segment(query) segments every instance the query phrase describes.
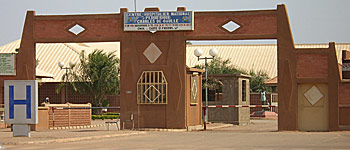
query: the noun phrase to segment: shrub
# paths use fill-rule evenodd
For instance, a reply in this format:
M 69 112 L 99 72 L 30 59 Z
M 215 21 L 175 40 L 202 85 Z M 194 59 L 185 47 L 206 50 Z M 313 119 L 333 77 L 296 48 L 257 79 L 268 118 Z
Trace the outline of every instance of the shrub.
M 106 113 L 103 114 L 105 115 L 118 115 L 119 117 L 120 113 L 110 112 Z
M 101 120 L 108 119 L 119 119 L 120 118 L 119 113 L 116 115 L 92 115 L 92 120 L 99 119 L 103 119 Z

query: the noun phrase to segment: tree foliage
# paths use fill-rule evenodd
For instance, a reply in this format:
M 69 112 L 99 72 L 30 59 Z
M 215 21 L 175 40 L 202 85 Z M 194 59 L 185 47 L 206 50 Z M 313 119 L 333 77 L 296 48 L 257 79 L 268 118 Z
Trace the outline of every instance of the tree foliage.
M 120 61 L 118 57 L 113 53 L 104 53 L 103 50 L 95 50 L 86 57 L 84 50 L 80 55 L 80 63 L 78 63 L 75 70 L 71 72 L 69 76 L 70 82 L 74 90 L 82 94 L 90 95 L 93 97 L 92 102 L 93 106 L 103 106 L 103 102 L 107 95 L 111 95 L 119 93 L 119 86 L 120 82 L 119 77 L 120 70 L 119 65 Z
M 264 83 L 265 81 L 269 79 L 268 75 L 265 72 L 261 71 L 255 72 L 251 70 L 249 73 L 250 77 L 251 75 L 250 82 L 250 91 L 255 92 L 261 92 L 264 87 L 265 91 L 267 91 L 271 92 L 272 90 L 271 88 L 266 86 Z
M 208 74 L 227 74 L 242 73 L 247 74 L 245 73 L 247 72 L 242 69 L 238 69 L 232 65 L 231 64 L 230 60 L 223 60 L 219 57 L 215 57 L 212 61 L 208 63 Z M 203 65 L 198 65 L 194 67 L 197 68 L 204 69 L 205 67 L 204 63 Z
M 250 90 L 253 92 L 260 92 L 263 86 L 265 89 L 265 91 L 271 91 L 271 89 L 267 87 L 263 82 L 270 78 L 268 76 L 265 72 L 261 71 L 256 72 L 252 70 L 248 72 L 242 69 L 240 69 L 232 65 L 229 59 L 225 60 L 223 60 L 219 57 L 215 57 L 212 61 L 208 63 L 208 69 L 207 67 L 208 74 L 233 74 L 237 73 L 248 74 L 251 76 L 250 83 Z M 208 87 L 211 89 L 219 89 L 220 92 L 220 87 L 222 84 L 219 80 L 215 79 L 208 79 Z M 206 65 L 198 65 L 194 68 L 204 69 Z
M 233 66 L 231 64 L 230 60 L 223 60 L 219 57 L 215 57 L 212 61 L 207 64 L 207 70 L 209 75 L 218 74 L 228 74 L 241 73 L 245 73 L 244 71 L 237 69 Z M 212 90 L 218 90 L 219 92 L 222 91 L 222 83 L 220 80 L 213 78 L 209 78 L 208 81 L 208 88 Z M 205 64 L 201 65 L 198 65 L 193 68 L 205 69 Z M 203 86 L 205 83 L 205 78 L 203 78 Z M 205 86 L 202 87 L 205 88 Z

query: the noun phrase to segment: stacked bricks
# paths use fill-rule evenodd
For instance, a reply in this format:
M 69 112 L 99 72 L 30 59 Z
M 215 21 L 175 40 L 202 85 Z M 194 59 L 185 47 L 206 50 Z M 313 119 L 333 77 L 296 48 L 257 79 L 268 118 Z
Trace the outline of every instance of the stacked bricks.
M 82 126 L 92 125 L 91 124 L 91 109 L 61 109 L 64 108 L 85 107 L 91 107 L 91 104 L 72 104 L 69 103 L 65 104 L 46 104 L 46 107 L 49 107 L 49 128 L 60 127 Z

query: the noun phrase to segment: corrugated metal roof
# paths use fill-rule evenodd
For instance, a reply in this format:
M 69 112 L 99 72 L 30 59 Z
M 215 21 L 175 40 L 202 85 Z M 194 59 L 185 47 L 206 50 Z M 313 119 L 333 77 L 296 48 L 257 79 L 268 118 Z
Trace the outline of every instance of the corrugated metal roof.
M 212 48 L 216 48 L 219 52 L 218 57 L 220 57 L 224 60 L 229 59 L 232 65 L 236 66 L 238 68 L 248 71 L 252 70 L 257 71 L 261 70 L 266 72 L 270 78 L 277 76 L 277 46 L 274 44 L 261 44 L 257 45 L 187 45 L 186 58 L 186 63 L 189 68 L 204 63 L 203 61 L 198 61 L 197 57 L 195 57 L 193 53 L 196 48 L 201 48 L 204 52 L 203 56 L 209 56 L 209 50 Z M 42 82 L 61 82 L 65 71 L 60 69 L 57 64 L 59 61 L 63 61 L 67 66 L 70 61 L 77 62 L 79 61 L 79 55 L 82 50 L 85 50 L 87 54 L 96 49 L 102 49 L 108 52 L 116 51 L 115 55 L 120 56 L 120 42 L 102 42 L 98 43 L 56 43 L 44 44 L 40 43 L 36 44 L 37 58 L 39 61 L 37 68 L 50 74 L 55 75 L 53 79 L 43 77 Z M 15 41 L 0 47 L 0 53 L 14 53 L 16 48 L 19 48 L 20 40 Z M 350 43 L 336 43 L 336 47 L 338 59 L 338 62 L 341 63 L 341 50 L 350 50 Z M 295 48 L 327 48 L 329 44 L 296 44 Z
M 75 51 L 76 53 L 80 54 L 83 49 L 87 54 L 88 54 L 92 52 L 96 49 L 103 50 L 108 53 L 113 52 L 117 52 L 115 53 L 117 57 L 120 57 L 120 52 L 119 54 L 120 47 L 120 43 L 118 42 L 100 42 L 98 43 L 65 43 L 65 45 Z
M 39 78 L 53 78 L 54 76 L 54 75 L 44 71 L 36 68 L 36 77 Z
M 15 40 L 17 41 L 14 41 L 2 46 L 0 46 L 0 53 L 13 53 L 17 52 L 15 50 L 20 47 L 20 40 Z
M 39 81 L 44 82 L 62 82 L 62 77 L 65 73 L 65 70 L 63 70 L 58 66 L 58 62 L 60 61 L 64 62 L 65 66 L 68 66 L 69 62 L 75 62 L 75 63 L 79 62 L 79 55 L 82 50 L 86 50 L 85 51 L 87 55 L 96 49 L 103 49 L 107 52 L 119 51 L 119 42 L 103 42 L 99 43 L 48 43 L 50 44 L 38 43 L 36 45 L 36 52 L 38 63 L 37 69 L 42 71 L 37 72 L 37 76 L 43 75 L 38 73 L 46 72 L 45 74 L 49 75 L 53 75 L 53 78 L 43 78 Z M 20 40 L 15 41 L 3 46 L 0 46 L 0 53 L 14 53 L 16 49 L 20 47 Z M 119 58 L 119 52 L 115 53 Z
M 273 78 L 266 81 L 263 83 L 266 84 L 268 86 L 277 86 L 278 79 L 277 75 L 276 77 L 273 77 Z
M 257 45 L 187 45 L 187 54 L 186 62 L 187 66 L 192 67 L 199 64 L 203 64 L 205 62 L 198 61 L 197 57 L 193 53 L 196 48 L 200 48 L 204 52 L 202 56 L 210 56 L 208 53 L 211 48 L 216 48 L 219 52 L 218 56 L 224 60 L 229 59 L 232 65 L 244 70 L 248 71 L 252 70 L 257 71 L 265 71 L 271 79 L 277 75 L 277 45 L 273 44 L 261 44 Z M 350 50 L 350 43 L 336 43 L 336 51 L 338 59 L 338 63 L 341 64 L 341 56 L 342 50 Z M 296 44 L 294 48 L 328 48 L 329 44 Z
M 218 56 L 224 60 L 230 60 L 231 64 L 237 68 L 242 69 L 248 71 L 252 70 L 257 71 L 262 70 L 266 72 L 270 77 L 276 75 L 277 69 L 276 71 L 277 65 L 277 51 L 275 45 L 200 45 L 202 46 L 196 45 L 187 45 L 187 64 L 190 68 L 196 65 L 203 64 L 204 62 L 198 60 L 196 56 L 195 57 L 193 53 L 196 48 L 200 48 L 204 52 L 202 56 L 210 56 L 208 51 L 212 48 L 215 48 L 219 51 Z
M 37 44 L 36 48 L 37 54 L 37 60 L 39 60 L 39 64 L 38 64 L 37 68 L 52 74 L 54 75 L 53 79 L 48 78 L 44 78 L 40 81 L 45 82 L 58 82 L 62 81 L 62 77 L 65 73 L 65 70 L 63 70 L 58 66 L 58 62 L 61 61 L 65 63 L 65 67 L 66 65 L 67 67 L 69 62 L 78 62 L 79 60 L 79 55 L 73 50 L 64 44 L 60 43 L 56 43 L 52 44 Z

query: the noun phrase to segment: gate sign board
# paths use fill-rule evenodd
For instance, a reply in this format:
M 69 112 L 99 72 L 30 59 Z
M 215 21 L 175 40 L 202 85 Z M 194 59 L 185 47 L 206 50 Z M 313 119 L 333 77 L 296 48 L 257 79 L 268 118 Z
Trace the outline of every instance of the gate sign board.
M 16 75 L 15 68 L 15 54 L 7 53 L 1 53 L 0 56 L 0 75 Z
M 4 89 L 5 111 L 5 120 L 6 124 L 37 124 L 38 122 L 38 82 L 35 80 L 5 80 L 4 83 Z
M 125 12 L 124 15 L 124 31 L 171 31 L 190 30 L 194 30 L 194 13 L 191 11 L 175 11 L 173 12 Z

